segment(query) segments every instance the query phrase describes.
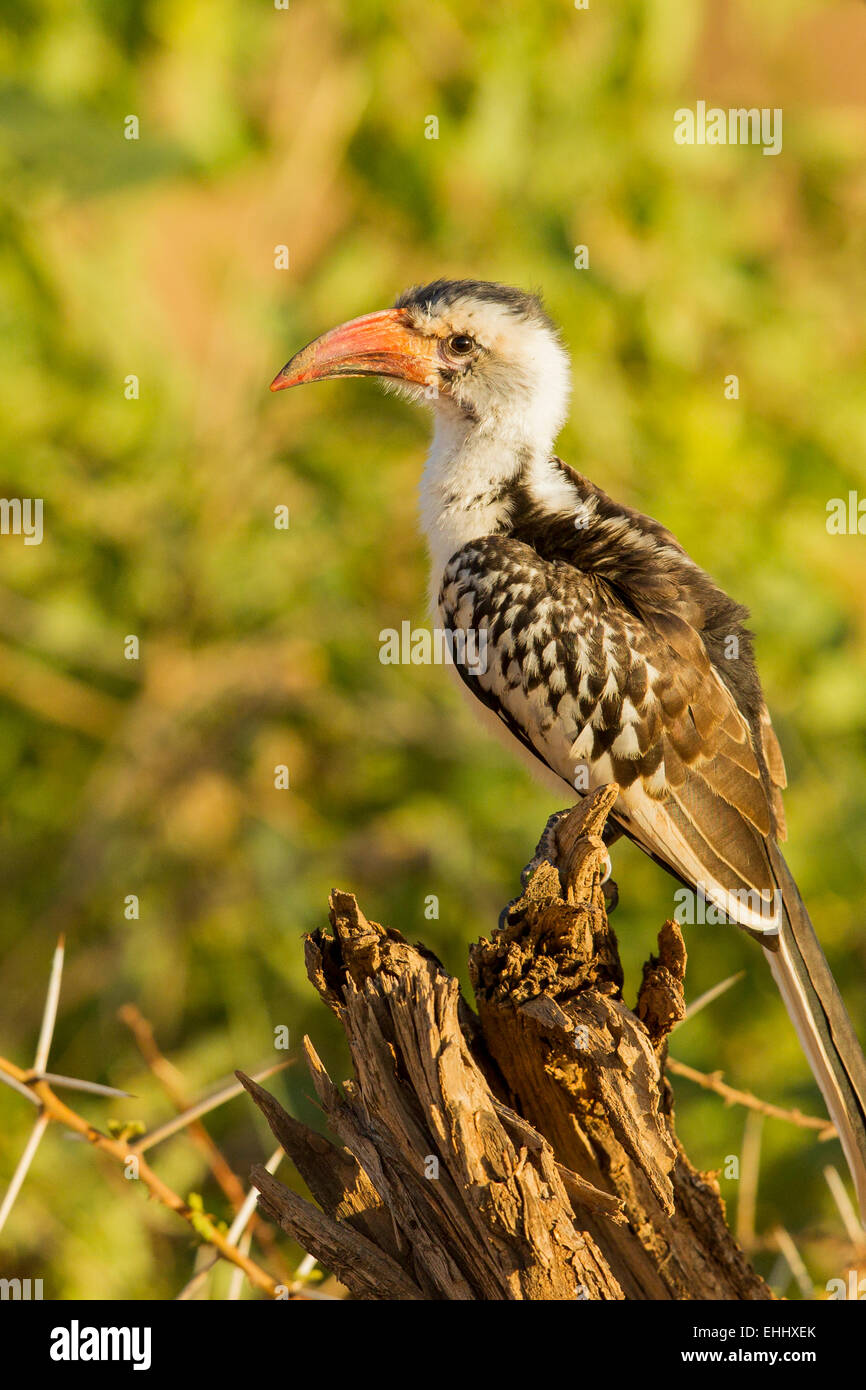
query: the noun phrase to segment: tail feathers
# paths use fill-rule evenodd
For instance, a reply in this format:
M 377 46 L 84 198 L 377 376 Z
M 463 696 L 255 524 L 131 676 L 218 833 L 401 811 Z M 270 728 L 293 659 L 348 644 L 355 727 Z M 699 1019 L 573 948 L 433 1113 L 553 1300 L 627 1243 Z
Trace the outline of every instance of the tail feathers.
M 799 893 L 777 847 L 770 841 L 768 848 L 784 906 L 778 935 L 763 940 L 770 967 L 839 1136 L 857 1194 L 862 1223 L 866 1226 L 866 1060 Z

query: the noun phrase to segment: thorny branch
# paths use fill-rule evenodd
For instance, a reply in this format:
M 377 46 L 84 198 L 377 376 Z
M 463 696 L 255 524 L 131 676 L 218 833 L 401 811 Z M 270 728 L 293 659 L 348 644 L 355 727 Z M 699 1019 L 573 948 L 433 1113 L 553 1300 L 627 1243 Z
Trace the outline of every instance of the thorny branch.
M 230 1174 L 240 1198 L 233 1225 L 225 1235 L 203 1210 L 184 1201 L 151 1169 L 143 1152 L 173 1133 L 180 1131 L 241 1091 L 237 1081 L 189 1109 L 167 1124 L 135 1140 L 104 1135 L 57 1096 L 56 1086 L 108 1096 L 125 1097 L 128 1093 L 96 1083 L 46 1072 L 56 1021 L 64 961 L 64 942 L 62 936 L 55 950 L 33 1068 L 25 1069 L 0 1056 L 0 1079 L 38 1108 L 39 1113 L 0 1208 L 1 1229 L 17 1198 L 43 1136 L 52 1121 L 59 1123 L 120 1163 L 140 1181 L 157 1200 L 183 1218 L 214 1251 L 213 1264 L 219 1257 L 228 1261 L 258 1289 L 274 1298 L 284 1288 L 290 1297 L 301 1290 L 297 1278 L 282 1286 L 249 1255 L 250 1224 L 254 1216 L 255 1192 L 245 1193 L 234 1174 Z M 202 1127 L 198 1129 L 207 1138 L 210 1163 L 223 1179 L 231 1170 Z M 141 1032 L 149 1026 L 135 1010 L 131 1016 Z M 281 1063 L 260 1073 L 259 1080 L 283 1068 L 288 1063 Z M 276 1154 L 268 1165 L 276 1168 Z
M 130 1030 L 148 1067 L 174 1105 L 190 1139 L 203 1154 L 215 1179 L 237 1213 L 244 1211 L 250 1197 L 198 1116 L 185 1091 L 181 1075 L 159 1048 L 151 1025 L 134 1004 L 125 1004 L 117 1014 Z M 272 1261 L 280 1266 L 284 1277 L 288 1274 L 269 1225 L 253 1212 L 242 1225 L 242 1231 L 248 1224 L 264 1247 Z M 230 1093 L 216 1100 L 216 1104 L 238 1092 L 232 1087 Z
M 278 1286 L 276 1280 L 229 1241 L 209 1219 L 186 1202 L 157 1175 L 135 1145 L 103 1134 L 61 1100 L 46 1081 L 30 1082 L 30 1087 L 42 1106 L 43 1129 L 51 1119 L 78 1134 L 97 1149 L 109 1155 L 123 1165 L 135 1160 L 138 1178 L 160 1202 L 185 1220 L 229 1262 L 241 1268 L 253 1285 L 273 1297 L 277 1296 Z M 30 1074 L 7 1059 L 0 1056 L 0 1071 L 23 1085 Z
M 723 1082 L 721 1072 L 708 1073 L 702 1072 L 668 1056 L 666 1070 L 688 1079 L 723 1098 L 728 1105 L 738 1105 L 772 1118 L 779 1119 L 801 1128 L 817 1131 L 819 1141 L 825 1141 L 836 1137 L 836 1127 L 826 1119 L 805 1115 L 797 1109 L 785 1109 L 760 1099 L 751 1093 L 734 1088 Z

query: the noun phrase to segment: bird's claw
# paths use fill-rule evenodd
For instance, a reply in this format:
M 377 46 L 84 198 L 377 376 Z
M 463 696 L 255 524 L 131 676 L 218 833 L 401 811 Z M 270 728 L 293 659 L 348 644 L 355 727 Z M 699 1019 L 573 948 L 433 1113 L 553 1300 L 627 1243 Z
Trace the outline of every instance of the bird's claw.
M 501 933 L 514 924 L 509 916 L 512 911 L 522 899 L 518 897 L 509 902 L 501 911 L 498 920 L 498 929 Z
M 554 862 L 556 858 L 556 845 L 555 836 L 558 824 L 569 815 L 574 808 L 570 807 L 549 816 L 532 858 L 522 870 L 520 877 L 521 885 L 524 890 L 542 862 Z M 612 878 L 612 864 L 609 852 L 605 857 L 603 876 L 600 881 L 608 915 L 618 904 L 618 886 Z M 511 915 L 520 902 L 522 894 L 508 902 L 499 914 L 498 927 L 500 931 L 514 924 Z M 622 833 L 618 827 L 608 823 L 603 834 L 606 846 L 614 843 Z
M 546 860 L 554 861 L 556 857 L 556 846 L 555 835 L 557 827 L 572 811 L 573 806 L 564 810 L 554 813 L 549 817 L 536 847 L 532 858 L 520 873 L 521 885 L 525 888 L 540 864 Z

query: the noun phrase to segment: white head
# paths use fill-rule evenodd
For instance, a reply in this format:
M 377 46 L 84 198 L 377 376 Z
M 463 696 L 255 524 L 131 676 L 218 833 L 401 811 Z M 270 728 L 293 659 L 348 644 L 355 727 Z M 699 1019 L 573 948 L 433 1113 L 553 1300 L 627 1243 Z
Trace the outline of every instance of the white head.
M 422 513 L 435 560 L 445 557 L 466 540 L 499 528 L 503 512 L 502 487 L 519 474 L 544 486 L 553 442 L 566 416 L 570 382 L 569 360 L 558 333 L 536 296 L 502 284 L 467 280 L 440 280 L 401 293 L 392 309 L 353 320 L 316 340 L 290 360 L 271 384 L 273 390 L 334 376 L 376 375 L 401 394 L 433 410 L 434 438 L 422 485 Z
M 569 361 L 556 330 L 537 297 L 507 286 L 486 282 L 441 280 L 425 287 L 414 287 L 400 296 L 395 307 L 404 312 L 410 330 L 437 344 L 439 361 L 435 363 L 431 404 L 436 414 L 452 422 L 463 420 L 488 432 L 503 432 L 521 438 L 535 450 L 548 454 L 566 415 L 570 382 Z M 415 399 L 424 399 L 424 392 L 413 387 Z

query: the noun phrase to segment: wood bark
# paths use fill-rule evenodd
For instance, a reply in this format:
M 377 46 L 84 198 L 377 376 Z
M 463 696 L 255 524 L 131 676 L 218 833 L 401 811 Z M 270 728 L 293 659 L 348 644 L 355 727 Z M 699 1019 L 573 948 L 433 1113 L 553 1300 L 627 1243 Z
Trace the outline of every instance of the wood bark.
M 768 1299 L 772 1296 L 728 1231 L 717 1182 L 691 1165 L 675 1135 L 672 1090 L 664 1074 L 668 1034 L 684 1013 L 685 946 L 677 924 L 667 921 L 658 934 L 658 953 L 647 962 L 634 1012 L 624 1003 L 617 941 L 608 921 L 600 872 L 606 852 L 602 835 L 617 789 L 606 787 L 547 829 L 525 878 L 525 889 L 491 937 L 471 947 L 470 964 L 477 1014 L 432 952 L 365 918 L 351 893 L 331 894 L 330 931 L 315 932 L 306 942 L 307 975 L 346 1033 L 355 1075 L 338 1089 L 305 1039 L 306 1058 L 333 1142 L 290 1117 L 274 1097 L 246 1077 L 241 1078 L 308 1187 L 313 1204 L 258 1167 L 252 1171 L 261 1210 L 337 1276 L 356 1298 L 381 1300 Z

